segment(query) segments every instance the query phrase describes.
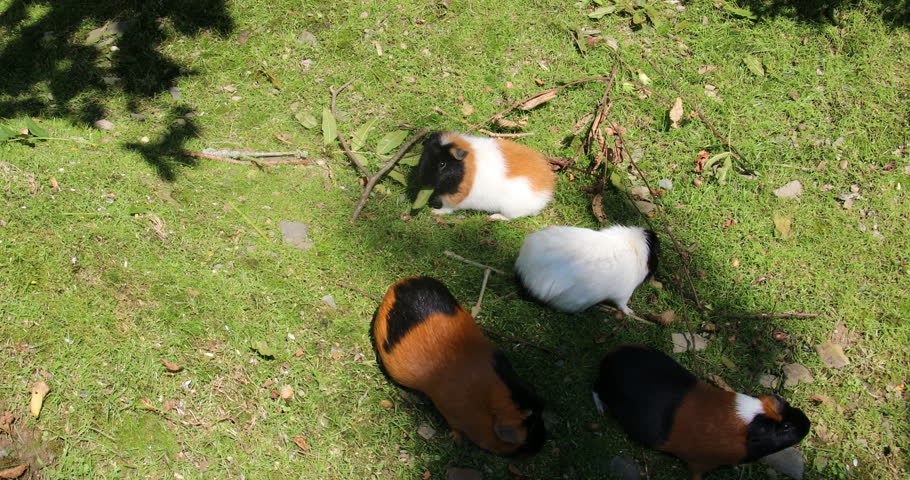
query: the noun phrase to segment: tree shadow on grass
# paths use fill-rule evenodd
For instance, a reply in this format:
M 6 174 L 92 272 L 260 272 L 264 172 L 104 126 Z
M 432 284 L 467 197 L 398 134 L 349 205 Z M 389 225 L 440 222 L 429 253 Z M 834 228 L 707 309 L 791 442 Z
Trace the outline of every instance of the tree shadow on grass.
M 233 20 L 229 17 L 224 0 L 115 0 L 104 2 L 87 2 L 76 0 L 14 0 L 0 14 L 0 37 L 5 37 L 0 44 L 0 119 L 21 116 L 52 116 L 87 125 L 105 117 L 108 103 L 113 95 L 125 95 L 128 110 L 135 113 L 142 103 L 176 86 L 181 77 L 191 76 L 195 73 L 161 53 L 160 47 L 172 38 L 170 32 L 191 37 L 209 32 L 225 37 L 233 28 Z M 155 146 L 178 151 L 196 128 L 189 122 L 169 130 Z M 138 148 L 164 179 L 173 180 L 175 162 L 166 160 L 150 145 Z M 170 108 L 165 117 L 175 117 L 192 112 L 188 106 L 179 104 Z M 83 33 L 87 27 L 98 28 L 87 34 Z
M 836 24 L 835 11 L 846 9 L 865 9 L 868 15 L 879 15 L 890 27 L 907 29 L 910 25 L 910 1 L 906 0 L 772 0 L 740 0 L 739 5 L 747 7 L 758 17 L 781 16 L 792 17 L 801 22 L 820 24 Z

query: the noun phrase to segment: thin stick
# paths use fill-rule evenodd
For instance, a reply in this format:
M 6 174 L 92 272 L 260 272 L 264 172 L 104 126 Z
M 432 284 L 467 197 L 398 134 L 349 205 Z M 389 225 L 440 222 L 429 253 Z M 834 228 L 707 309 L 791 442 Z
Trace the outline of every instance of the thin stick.
M 806 167 L 797 166 L 786 164 L 780 164 L 776 163 L 771 165 L 786 168 L 790 168 L 808 172 L 812 172 L 815 170 L 814 169 Z
M 257 159 L 255 162 L 247 160 L 243 160 L 209 154 L 186 151 L 181 151 L 179 154 L 190 157 L 207 159 L 242 165 L 248 165 L 263 164 L 267 165 L 290 164 L 312 165 L 313 161 L 305 158 L 283 159 Z M 262 153 L 270 154 L 275 153 L 287 153 L 285 152 L 253 152 L 261 154 L 260 155 L 252 154 L 246 156 L 253 158 L 272 156 L 290 156 L 288 155 L 261 155 Z
M 447 250 L 443 252 L 445 255 L 460 261 L 467 264 L 481 268 L 487 269 L 493 272 L 504 275 L 505 272 L 496 268 L 467 259 L 451 251 Z
M 479 326 L 481 330 L 485 332 L 499 337 L 514 342 L 532 347 L 540 350 L 545 352 L 561 356 L 551 349 L 535 343 L 516 337 L 500 333 L 489 328 L 483 326 Z
M 477 128 L 465 120 L 457 117 L 449 113 L 437 106 L 433 106 L 432 110 L 448 118 L 459 122 L 468 127 L 469 132 L 475 129 L 480 132 L 492 137 L 505 138 L 518 138 L 535 135 L 533 132 L 509 133 L 501 133 L 493 132 L 489 130 L 481 128 Z
M 618 62 L 614 62 L 612 67 L 607 86 L 601 99 L 598 105 L 598 113 L 595 115 L 588 133 L 584 142 L 586 150 L 590 151 L 590 146 L 596 135 L 596 132 L 602 123 L 606 121 L 609 113 L 612 108 L 611 93 L 614 83 Z M 606 149 L 601 144 L 601 154 L 606 156 Z
M 724 136 L 720 134 L 702 112 L 697 103 L 684 98 L 684 94 L 672 76 L 666 75 L 647 55 L 642 55 L 645 59 L 652 67 L 657 72 L 664 78 L 667 78 L 671 83 L 678 94 L 688 104 L 694 106 L 694 110 L 697 115 L 707 127 L 711 130 L 715 137 L 719 139 L 738 160 L 742 160 L 742 157 Z
M 372 190 L 376 183 L 389 171 L 394 167 L 412 145 L 429 132 L 429 129 L 423 128 L 418 130 L 378 172 L 369 178 L 365 186 L 360 200 L 353 212 L 350 222 L 356 221 L 361 211 L 365 205 Z
M 370 293 L 356 287 L 349 285 L 343 283 L 333 279 L 327 279 L 331 282 L 342 287 L 347 288 L 354 291 L 377 300 L 383 300 L 383 297 Z
M 711 315 L 726 318 L 749 319 L 781 318 L 812 318 L 821 316 L 823 314 L 817 313 L 786 312 L 785 313 L 773 314 L 747 314 L 743 315 L 724 312 L 711 312 Z
M 476 303 L 472 308 L 471 315 L 475 317 L 480 313 L 483 299 L 488 280 L 491 273 L 491 269 L 485 269 L 479 297 Z
M 507 108 L 497 113 L 485 120 L 472 126 L 469 130 L 477 130 L 480 126 L 490 122 L 497 118 L 499 118 L 517 108 L 523 104 L 547 91 L 554 91 L 563 89 L 573 85 L 593 81 L 608 80 L 608 77 L 593 77 L 567 83 L 563 85 L 549 89 L 516 102 Z
M 370 177 L 370 173 L 360 162 L 351 151 L 350 148 L 341 131 L 336 129 L 337 138 L 347 156 L 362 173 L 365 177 Z M 330 110 L 333 117 L 338 118 L 336 111 L 336 102 L 338 94 L 352 83 L 353 79 L 347 82 L 337 89 L 337 90 L 330 86 L 331 98 L 331 103 Z
M 625 313 L 611 306 L 602 304 L 596 306 L 597 309 L 608 313 L 623 313 L 624 317 L 628 317 L 640 322 L 649 325 L 654 326 L 657 325 L 653 322 L 638 316 L 633 313 L 631 314 Z
M 259 235 L 265 240 L 270 242 L 271 241 L 261 229 L 256 225 L 252 221 L 245 213 L 238 209 L 230 202 L 225 202 L 232 210 L 237 212 Z

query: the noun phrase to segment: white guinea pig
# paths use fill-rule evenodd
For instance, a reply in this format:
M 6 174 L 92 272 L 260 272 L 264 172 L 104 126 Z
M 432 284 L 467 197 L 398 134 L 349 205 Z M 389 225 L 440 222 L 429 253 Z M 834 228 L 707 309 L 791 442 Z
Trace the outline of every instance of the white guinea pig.
M 556 178 L 546 158 L 528 147 L 504 139 L 472 136 L 451 132 L 438 132 L 431 134 L 424 143 L 424 149 L 418 166 L 417 175 L 419 181 L 423 186 L 433 188 L 442 202 L 442 208 L 432 211 L 437 214 L 447 214 L 456 210 L 473 209 L 492 213 L 493 218 L 506 220 L 524 216 L 537 215 L 552 199 Z
M 579 312 L 605 300 L 611 300 L 623 313 L 632 313 L 627 304 L 636 287 L 656 270 L 659 251 L 659 240 L 654 232 L 642 228 L 615 225 L 599 231 L 584 228 L 560 226 L 552 227 L 533 233 L 526 238 L 515 265 L 516 276 L 532 296 L 558 310 L 569 312 Z

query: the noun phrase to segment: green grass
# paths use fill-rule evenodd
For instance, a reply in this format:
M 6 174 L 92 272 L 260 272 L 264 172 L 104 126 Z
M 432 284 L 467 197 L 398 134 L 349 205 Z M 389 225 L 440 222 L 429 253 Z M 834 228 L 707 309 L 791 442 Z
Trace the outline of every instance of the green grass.
M 874 2 L 845 2 L 827 18 L 751 3 L 758 20 L 737 17 L 707 1 L 689 1 L 683 11 L 663 10 L 661 26 L 630 27 L 630 17 L 614 14 L 595 20 L 573 2 L 452 1 L 398 6 L 382 2 L 197 2 L 185 12 L 168 2 L 109 2 L 99 7 L 0 0 L 0 60 L 0 123 L 19 130 L 31 116 L 55 138 L 87 140 L 0 144 L 0 411 L 11 412 L 56 461 L 40 470 L 45 478 L 387 478 L 444 477 L 447 465 L 477 468 L 488 478 L 510 478 L 506 460 L 449 441 L 444 419 L 403 397 L 377 370 L 366 330 L 377 301 L 335 282 L 379 295 L 402 276 L 428 274 L 443 280 L 463 303 L 477 300 L 483 271 L 444 257 L 444 249 L 508 271 L 527 232 L 551 225 L 598 226 L 583 188 L 593 180 L 561 173 L 555 202 L 538 217 L 491 224 L 477 211 L 437 220 L 424 209 L 403 220 L 415 192 L 385 178 L 354 225 L 347 222 L 361 192 L 356 173 L 334 144 L 323 148 L 320 129 L 305 130 L 293 116 L 301 111 L 320 118 L 331 87 L 355 80 L 338 98 L 339 129 L 350 133 L 370 119 L 379 120 L 368 146 L 400 125 L 461 130 L 465 125 L 433 112 L 434 105 L 461 117 L 461 99 L 475 108 L 465 120 L 476 124 L 520 99 L 564 82 L 610 74 L 616 56 L 605 43 L 578 52 L 569 31 L 595 28 L 621 45 L 610 119 L 623 126 L 648 180 L 671 179 L 675 187 L 661 197 L 655 225 L 671 227 L 687 254 L 700 299 L 716 311 L 739 313 L 813 312 L 818 318 L 753 320 L 713 317 L 684 302 L 679 290 L 680 257 L 663 234 L 662 288 L 643 285 L 630 305 L 642 315 L 674 309 L 679 323 L 663 328 L 619 321 L 597 310 L 566 316 L 514 298 L 511 278 L 492 275 L 478 323 L 556 350 L 556 355 L 493 337 L 548 402 L 549 442 L 540 454 L 517 466 L 529 478 L 602 478 L 612 455 L 632 456 L 657 480 L 685 476 L 680 461 L 633 445 L 608 418 L 596 415 L 588 391 L 599 359 L 612 344 L 641 341 L 669 351 L 671 334 L 689 327 L 711 339 L 707 351 L 676 357 L 701 375 L 718 375 L 740 392 L 783 395 L 809 415 L 814 430 L 800 446 L 807 459 L 807 478 L 904 478 L 910 467 L 905 393 L 910 361 L 910 255 L 907 250 L 910 120 L 910 32 Z M 562 144 L 577 119 L 596 108 L 605 84 L 585 82 L 531 112 L 512 112 L 510 119 L 528 118 L 523 142 L 551 156 L 573 157 L 577 144 Z M 723 186 L 710 176 L 695 187 L 694 160 L 701 149 L 720 154 L 725 147 L 696 116 L 669 129 L 666 113 L 677 95 L 697 105 L 743 157 Z M 206 148 L 305 149 L 325 165 L 254 168 L 172 155 Z M 107 21 L 142 18 L 119 42 L 120 54 L 84 43 L 87 33 Z M 756 380 L 794 361 L 809 367 L 816 383 L 771 391 Z M 282 243 L 278 225 L 283 219 L 308 223 L 315 247 L 305 251 Z M 608 191 L 604 209 L 612 222 L 645 224 L 620 192 Z M 852 364 L 839 371 L 823 366 L 812 347 L 825 341 L 841 342 Z M 39 420 L 28 416 L 28 388 L 41 378 L 52 386 Z M 751 465 L 714 472 L 709 478 L 766 478 L 766 466 Z M 798 178 L 805 190 L 798 200 L 778 199 L 772 190 Z M 774 212 L 793 218 L 791 238 L 775 235 Z M 854 184 L 863 197 L 847 210 L 837 198 Z M 270 399 L 270 391 L 288 384 L 297 393 L 291 402 Z M 637 68 L 651 77 L 650 95 L 634 89 Z M 756 77 L 742 61 L 749 54 L 760 60 L 766 73 Z M 117 125 L 111 133 L 90 127 L 100 117 Z M 415 433 L 424 422 L 438 431 L 430 441 Z M 264 341 L 276 355 L 262 358 L 251 346 Z M 153 230 L 153 215 L 164 222 L 164 239 Z M 297 435 L 305 436 L 310 450 L 298 454 Z M 169 374 L 161 358 L 184 367 Z M 703 94 L 713 84 L 722 102 Z M 318 47 L 300 36 L 312 32 Z M 108 74 L 122 81 L 105 87 Z M 286 134 L 294 147 L 275 139 Z

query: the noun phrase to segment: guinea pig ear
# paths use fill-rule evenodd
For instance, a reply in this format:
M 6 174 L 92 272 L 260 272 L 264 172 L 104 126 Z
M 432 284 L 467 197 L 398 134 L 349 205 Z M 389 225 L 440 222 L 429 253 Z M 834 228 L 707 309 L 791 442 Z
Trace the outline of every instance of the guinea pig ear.
M 499 440 L 508 444 L 520 444 L 524 442 L 527 434 L 521 430 L 517 425 L 494 424 L 494 430 Z
M 463 161 L 466 157 L 470 153 L 466 150 L 455 147 L 453 147 L 450 151 L 453 157 L 459 161 Z

